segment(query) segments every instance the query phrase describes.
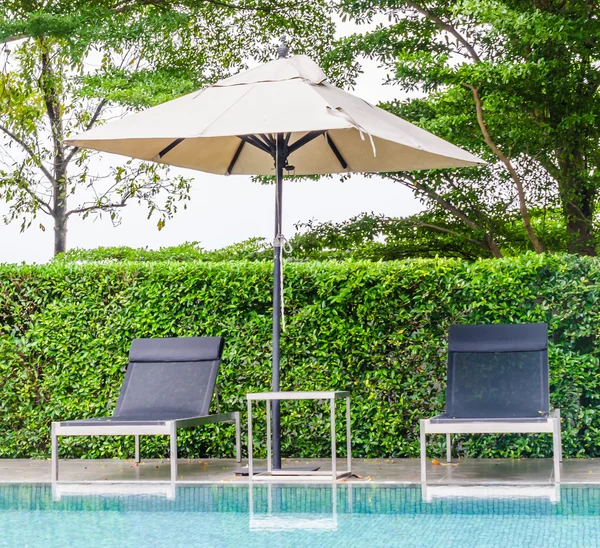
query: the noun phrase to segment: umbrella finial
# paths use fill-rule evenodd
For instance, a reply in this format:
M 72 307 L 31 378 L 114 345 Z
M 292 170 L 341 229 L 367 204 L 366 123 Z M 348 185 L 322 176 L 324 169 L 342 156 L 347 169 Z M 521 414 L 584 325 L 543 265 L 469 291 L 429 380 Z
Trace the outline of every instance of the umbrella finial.
M 287 58 L 289 51 L 287 43 L 287 38 L 285 34 L 284 33 L 281 37 L 281 42 L 277 49 L 278 57 L 279 59 L 286 58 Z

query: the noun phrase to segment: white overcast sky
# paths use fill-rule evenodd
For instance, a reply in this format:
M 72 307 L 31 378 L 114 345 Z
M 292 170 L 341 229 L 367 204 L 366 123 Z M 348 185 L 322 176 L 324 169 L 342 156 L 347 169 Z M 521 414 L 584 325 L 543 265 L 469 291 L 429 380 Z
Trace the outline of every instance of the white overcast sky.
M 173 174 L 178 172 L 195 178 L 187 210 L 179 211 L 160 232 L 156 227 L 157 218 L 147 219 L 147 207 L 133 203 L 124 208 L 122 223 L 114 228 L 108 217 L 82 220 L 73 216 L 69 222 L 67 243 L 69 248 L 93 248 L 103 246 L 123 246 L 157 248 L 176 245 L 190 241 L 198 241 L 207 249 L 219 248 L 254 236 L 273 238 L 274 188 L 253 183 L 246 175 L 225 177 L 183 169 L 173 169 Z M 320 221 L 342 221 L 364 212 L 373 212 L 390 216 L 406 216 L 418 211 L 422 208 L 410 191 L 400 185 L 374 177 L 367 179 L 356 175 L 343 183 L 336 177 L 313 181 L 296 182 L 286 181 L 284 185 L 284 210 L 283 214 L 284 234 L 289 237 L 294 233 L 294 224 L 312 219 Z M 19 221 L 7 226 L 0 223 L 0 262 L 17 263 L 46 262 L 52 257 L 53 247 L 52 220 L 45 215 L 39 215 L 30 228 L 21 234 Z M 372 103 L 404 96 L 397 87 L 383 86 L 385 72 L 372 62 L 363 62 L 364 73 L 352 92 Z M 341 23 L 337 33 L 341 36 L 357 31 L 357 26 Z M 45 232 L 38 227 L 41 222 L 46 226 Z M 0 203 L 0 214 L 5 210 Z M 112 155 L 105 154 L 107 161 Z

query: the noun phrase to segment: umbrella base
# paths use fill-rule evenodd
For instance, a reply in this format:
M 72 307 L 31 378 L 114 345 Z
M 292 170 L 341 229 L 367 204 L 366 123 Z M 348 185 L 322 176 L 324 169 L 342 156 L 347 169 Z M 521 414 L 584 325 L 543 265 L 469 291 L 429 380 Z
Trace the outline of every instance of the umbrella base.
M 274 469 L 270 471 L 271 476 L 291 476 L 304 475 L 308 472 L 318 471 L 321 468 L 318 466 L 297 466 L 293 467 L 287 467 L 275 470 Z M 237 469 L 235 473 L 236 476 L 249 476 L 249 469 L 246 467 Z M 253 470 L 253 475 L 268 473 L 266 467 L 255 467 Z
M 351 471 L 342 471 L 338 472 L 328 471 L 317 471 L 313 469 L 308 469 L 289 468 L 285 469 L 277 470 L 254 475 L 251 481 L 256 482 L 272 482 L 277 483 L 286 482 L 302 482 L 306 483 L 321 482 L 331 482 L 351 477 Z

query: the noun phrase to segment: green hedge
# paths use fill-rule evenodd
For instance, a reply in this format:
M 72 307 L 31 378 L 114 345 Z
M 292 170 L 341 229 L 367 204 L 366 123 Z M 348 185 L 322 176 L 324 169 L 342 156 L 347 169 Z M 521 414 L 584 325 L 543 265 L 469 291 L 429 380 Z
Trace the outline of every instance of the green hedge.
M 517 258 L 467 263 L 455 260 L 422 260 L 382 263 L 361 262 L 289 264 L 285 267 L 286 331 L 282 337 L 282 383 L 285 390 L 351 390 L 352 398 L 353 446 L 357 457 L 415 457 L 418 453 L 418 419 L 440 412 L 444 404 L 446 338 L 450 323 L 511 323 L 546 321 L 550 324 L 551 404 L 562 408 L 564 456 L 600 457 L 600 261 L 586 257 L 527 255 Z M 223 335 L 228 340 L 218 382 L 221 410 L 245 410 L 245 392 L 267 390 L 270 382 L 271 266 L 267 263 L 194 263 L 53 264 L 40 266 L 0 266 L 0 457 L 49 457 L 50 421 L 111 414 L 124 373 L 130 341 L 136 337 Z M 301 457 L 329 455 L 326 404 L 283 404 L 284 455 Z M 458 440 L 463 455 L 492 457 L 550 456 L 550 436 L 466 436 Z M 185 432 L 180 441 L 181 457 L 228 456 L 233 455 L 233 428 L 228 425 L 214 425 Z M 128 457 L 133 454 L 132 438 L 63 438 L 60 455 L 75 457 Z M 142 450 L 145 457 L 167 455 L 167 440 L 143 437 Z M 432 450 L 442 455 L 443 441 L 441 435 Z

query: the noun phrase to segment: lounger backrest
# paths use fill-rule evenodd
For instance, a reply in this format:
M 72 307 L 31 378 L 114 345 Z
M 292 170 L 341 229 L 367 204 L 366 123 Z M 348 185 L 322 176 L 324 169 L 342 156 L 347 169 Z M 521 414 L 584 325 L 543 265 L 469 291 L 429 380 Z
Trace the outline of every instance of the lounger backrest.
M 188 338 L 136 339 L 132 343 L 129 356 L 129 364 L 114 415 L 118 417 L 131 417 L 139 420 L 164 418 L 169 419 L 208 415 L 224 344 L 223 337 L 190 337 Z
M 530 418 L 543 416 L 549 412 L 548 359 L 548 346 L 547 323 L 517 325 L 452 325 L 449 333 L 448 374 L 446 416 L 460 418 Z

